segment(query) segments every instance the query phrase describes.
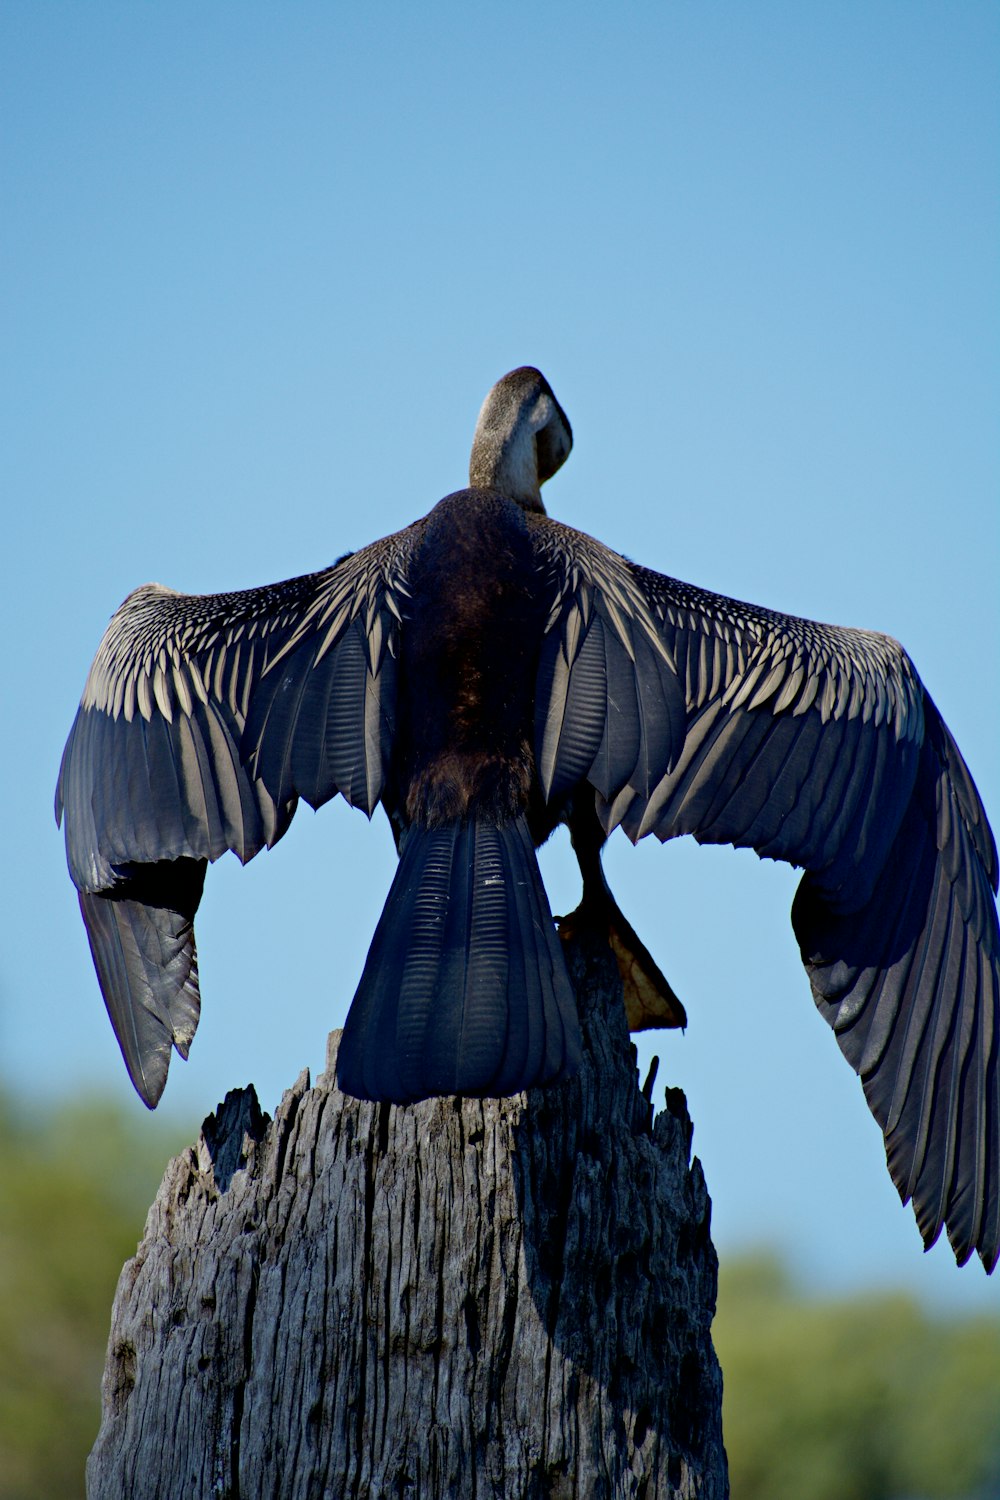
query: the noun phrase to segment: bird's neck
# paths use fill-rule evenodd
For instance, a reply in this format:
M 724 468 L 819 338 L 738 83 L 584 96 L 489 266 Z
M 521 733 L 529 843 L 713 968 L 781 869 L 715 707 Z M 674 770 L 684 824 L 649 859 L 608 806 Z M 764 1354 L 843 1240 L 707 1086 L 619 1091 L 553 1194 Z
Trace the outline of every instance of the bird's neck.
M 485 422 L 477 430 L 470 460 L 469 480 L 472 487 L 493 490 L 516 502 L 525 510 L 545 514 L 545 508 L 541 498 L 538 474 L 538 460 L 535 434 L 526 422 L 517 424 L 512 432 Z

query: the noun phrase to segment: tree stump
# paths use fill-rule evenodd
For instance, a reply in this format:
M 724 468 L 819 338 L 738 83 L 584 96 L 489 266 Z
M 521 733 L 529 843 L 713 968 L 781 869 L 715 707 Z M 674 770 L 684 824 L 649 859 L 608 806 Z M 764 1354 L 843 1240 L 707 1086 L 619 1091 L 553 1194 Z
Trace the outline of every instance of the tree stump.
M 230 1094 L 192 1148 L 171 1161 L 147 1220 L 144 1239 L 119 1278 L 102 1390 L 102 1425 L 87 1470 L 89 1500 L 311 1500 L 572 1497 L 719 1497 L 728 1493 L 721 1429 L 721 1377 L 709 1337 L 718 1277 L 707 1194 L 683 1097 L 671 1089 L 659 1114 L 639 1087 L 614 964 L 607 949 L 572 943 L 567 954 L 580 1005 L 586 1056 L 579 1076 L 561 1085 L 505 1100 L 437 1099 L 406 1107 L 362 1103 L 342 1095 L 334 1083 L 337 1032 L 331 1036 L 327 1070 L 310 1089 L 307 1073 L 285 1095 L 273 1123 L 261 1114 L 252 1088 Z

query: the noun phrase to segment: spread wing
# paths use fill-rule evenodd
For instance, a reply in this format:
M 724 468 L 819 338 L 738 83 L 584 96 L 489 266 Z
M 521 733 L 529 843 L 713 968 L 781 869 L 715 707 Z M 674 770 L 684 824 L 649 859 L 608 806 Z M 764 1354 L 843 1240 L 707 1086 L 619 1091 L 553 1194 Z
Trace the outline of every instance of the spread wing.
M 156 1105 L 165 1083 L 172 1044 L 185 1057 L 198 1021 L 199 999 L 193 924 L 207 864 L 231 849 L 244 862 L 283 836 L 300 797 L 317 807 L 338 792 L 370 815 L 383 790 L 393 734 L 397 629 L 406 594 L 405 574 L 418 526 L 375 543 L 321 572 L 260 589 L 212 596 L 181 595 L 154 583 L 133 591 L 111 620 L 89 674 L 63 757 L 56 796 L 56 821 L 64 819 L 68 864 L 76 886 L 105 1002 L 133 1082 L 147 1104 Z
M 911 1199 L 926 1246 L 946 1227 L 960 1263 L 976 1249 L 990 1270 L 1000 1256 L 1000 941 L 996 912 L 997 853 L 982 804 L 959 751 L 903 649 L 887 636 L 811 623 L 701 591 L 627 562 L 587 537 L 546 518 L 535 523 L 540 557 L 551 572 L 553 601 L 539 672 L 537 755 L 544 791 L 553 798 L 585 780 L 592 785 L 606 831 L 620 824 L 633 841 L 651 832 L 663 840 L 688 832 L 702 842 L 733 843 L 805 868 L 791 915 L 816 1002 L 862 1081 L 870 1107 L 884 1132 L 889 1169 L 904 1201 Z

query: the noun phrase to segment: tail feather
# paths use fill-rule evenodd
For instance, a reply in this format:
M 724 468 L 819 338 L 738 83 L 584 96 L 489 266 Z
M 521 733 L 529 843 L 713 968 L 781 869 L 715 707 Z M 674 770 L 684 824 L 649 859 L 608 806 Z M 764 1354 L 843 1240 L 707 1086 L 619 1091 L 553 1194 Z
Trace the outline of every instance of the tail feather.
M 562 1065 L 564 1038 L 560 1002 L 560 984 L 568 984 L 562 944 L 557 936 L 527 826 L 522 821 L 517 828 L 520 851 L 535 883 L 520 878 L 513 867 L 510 873 L 516 894 L 520 927 L 525 939 L 521 949 L 525 964 L 523 983 L 532 1000 L 525 1014 L 528 1066 L 545 1076 L 558 1075 Z M 575 1024 L 577 1020 L 575 999 L 570 991 L 570 1013 Z M 541 908 L 536 898 L 539 893 L 541 897 Z
M 522 818 L 504 826 L 461 820 L 434 829 L 411 828 L 405 838 L 398 868 L 344 1030 L 338 1058 L 338 1081 L 345 1092 L 364 1098 L 408 1102 L 438 1094 L 507 1095 L 572 1074 L 579 1064 L 580 1036 L 575 1001 L 526 824 Z

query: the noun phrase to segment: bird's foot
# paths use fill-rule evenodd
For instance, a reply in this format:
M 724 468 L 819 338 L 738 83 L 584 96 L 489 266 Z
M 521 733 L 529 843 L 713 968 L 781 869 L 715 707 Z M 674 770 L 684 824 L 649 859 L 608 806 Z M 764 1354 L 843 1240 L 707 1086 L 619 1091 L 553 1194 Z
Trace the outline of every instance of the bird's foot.
M 687 1019 L 684 1007 L 660 969 L 611 897 L 599 903 L 585 900 L 570 914 L 555 918 L 561 939 L 567 941 L 583 934 L 598 935 L 608 942 L 615 957 L 623 985 L 624 1000 L 629 1031 L 686 1027 Z

